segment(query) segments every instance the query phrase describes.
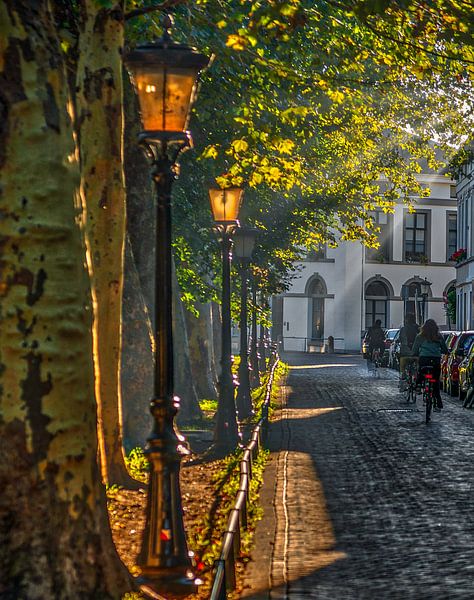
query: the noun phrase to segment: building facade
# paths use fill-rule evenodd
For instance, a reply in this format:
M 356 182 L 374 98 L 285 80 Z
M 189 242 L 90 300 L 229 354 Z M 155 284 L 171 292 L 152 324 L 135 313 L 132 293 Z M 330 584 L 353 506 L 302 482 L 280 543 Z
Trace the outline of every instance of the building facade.
M 456 274 L 454 262 L 449 259 L 457 249 L 457 211 L 454 182 L 443 174 L 427 174 L 420 176 L 421 182 L 430 188 L 430 197 L 414 199 L 414 213 L 400 200 L 391 215 L 377 210 L 372 215 L 380 228 L 378 249 L 369 249 L 357 242 L 341 242 L 338 247 L 311 254 L 302 262 L 295 264 L 295 274 L 291 289 L 283 295 L 273 298 L 273 339 L 281 339 L 285 351 L 324 351 L 333 344 L 336 351 L 359 351 L 362 333 L 379 318 L 384 328 L 400 328 L 406 312 L 418 313 L 419 318 L 434 318 L 443 329 L 453 328 L 454 324 L 450 323 L 445 308 L 446 294 L 454 287 Z M 423 302 L 420 284 L 427 281 L 431 283 Z
M 474 287 L 474 150 L 471 150 L 469 158 L 460 166 L 457 176 L 458 228 L 458 248 L 460 255 L 456 267 L 456 314 L 457 328 L 461 330 L 474 329 L 473 293 Z

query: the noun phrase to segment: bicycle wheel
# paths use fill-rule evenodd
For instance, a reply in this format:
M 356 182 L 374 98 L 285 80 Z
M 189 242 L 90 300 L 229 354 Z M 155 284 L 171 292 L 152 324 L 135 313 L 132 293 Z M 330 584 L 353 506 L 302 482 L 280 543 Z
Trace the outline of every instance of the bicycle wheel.
M 408 404 L 412 401 L 413 393 L 412 383 L 410 379 L 408 379 L 407 383 L 406 381 L 407 388 L 405 392 L 405 397 L 407 405 Z
M 431 385 L 428 388 L 426 395 L 425 410 L 425 423 L 427 424 L 429 423 L 432 409 L 433 399 Z

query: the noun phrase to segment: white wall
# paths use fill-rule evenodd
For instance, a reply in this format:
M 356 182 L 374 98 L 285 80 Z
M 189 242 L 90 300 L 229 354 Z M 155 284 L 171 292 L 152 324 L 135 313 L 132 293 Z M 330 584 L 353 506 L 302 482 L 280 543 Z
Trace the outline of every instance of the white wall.
M 452 212 L 457 209 L 450 197 L 450 179 L 431 174 L 428 184 L 433 192 L 430 198 L 419 200 L 414 209 L 429 210 L 431 215 L 429 241 L 431 262 L 427 264 L 409 264 L 404 262 L 403 236 L 404 212 L 408 208 L 401 202 L 395 205 L 393 218 L 391 263 L 366 262 L 361 243 L 344 242 L 334 249 L 328 249 L 326 260 L 297 263 L 301 267 L 288 294 L 284 296 L 283 334 L 287 350 L 305 350 L 305 342 L 311 335 L 311 318 L 312 300 L 304 296 L 308 281 L 317 274 L 326 283 L 328 296 L 325 301 L 324 337 L 334 336 L 336 349 L 349 351 L 360 349 L 361 327 L 365 328 L 365 297 L 361 302 L 361 291 L 370 279 L 379 276 L 388 281 L 393 289 L 393 296 L 389 301 L 389 327 L 394 328 L 401 326 L 403 317 L 402 285 L 416 277 L 432 281 L 431 291 L 432 295 L 427 307 L 428 316 L 435 319 L 441 327 L 446 327 L 446 315 L 442 299 L 446 286 L 455 279 L 455 268 L 446 262 L 447 211 Z M 445 203 L 439 202 L 442 198 L 446 199 Z M 474 261 L 472 274 L 474 279 Z

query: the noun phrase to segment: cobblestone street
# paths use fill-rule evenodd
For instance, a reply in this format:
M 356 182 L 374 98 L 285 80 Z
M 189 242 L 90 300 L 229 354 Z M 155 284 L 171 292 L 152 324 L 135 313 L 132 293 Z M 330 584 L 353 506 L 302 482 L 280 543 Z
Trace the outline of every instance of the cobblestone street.
M 279 420 L 272 425 L 271 440 L 272 455 L 262 493 L 265 515 L 257 531 L 257 545 L 250 565 L 243 597 L 285 599 L 314 598 L 319 600 L 362 599 L 424 599 L 437 600 L 474 598 L 474 520 L 473 516 L 474 446 L 474 411 L 463 410 L 458 400 L 443 396 L 445 408 L 425 426 L 420 397 L 415 411 L 408 411 L 397 389 L 397 374 L 382 368 L 378 380 L 368 374 L 365 363 L 359 356 L 325 355 L 292 355 L 284 358 L 292 365 Z

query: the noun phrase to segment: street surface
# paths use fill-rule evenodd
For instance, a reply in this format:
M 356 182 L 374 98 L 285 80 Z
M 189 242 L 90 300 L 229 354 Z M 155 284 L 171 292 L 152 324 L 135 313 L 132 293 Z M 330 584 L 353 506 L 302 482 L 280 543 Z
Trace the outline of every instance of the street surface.
M 365 363 L 358 355 L 293 355 L 283 357 L 292 367 L 285 391 L 284 405 L 277 422 L 272 425 L 270 440 L 272 455 L 262 492 L 265 515 L 257 530 L 252 562 L 248 566 L 243 598 L 342 600 L 346 599 L 398 599 L 429 600 L 474 599 L 474 411 L 463 410 L 458 400 L 443 395 L 444 411 L 433 414 L 432 422 L 426 426 L 420 396 L 415 411 L 404 412 L 407 407 L 397 389 L 397 374 L 393 371 L 381 368 L 379 380 L 368 374 Z

